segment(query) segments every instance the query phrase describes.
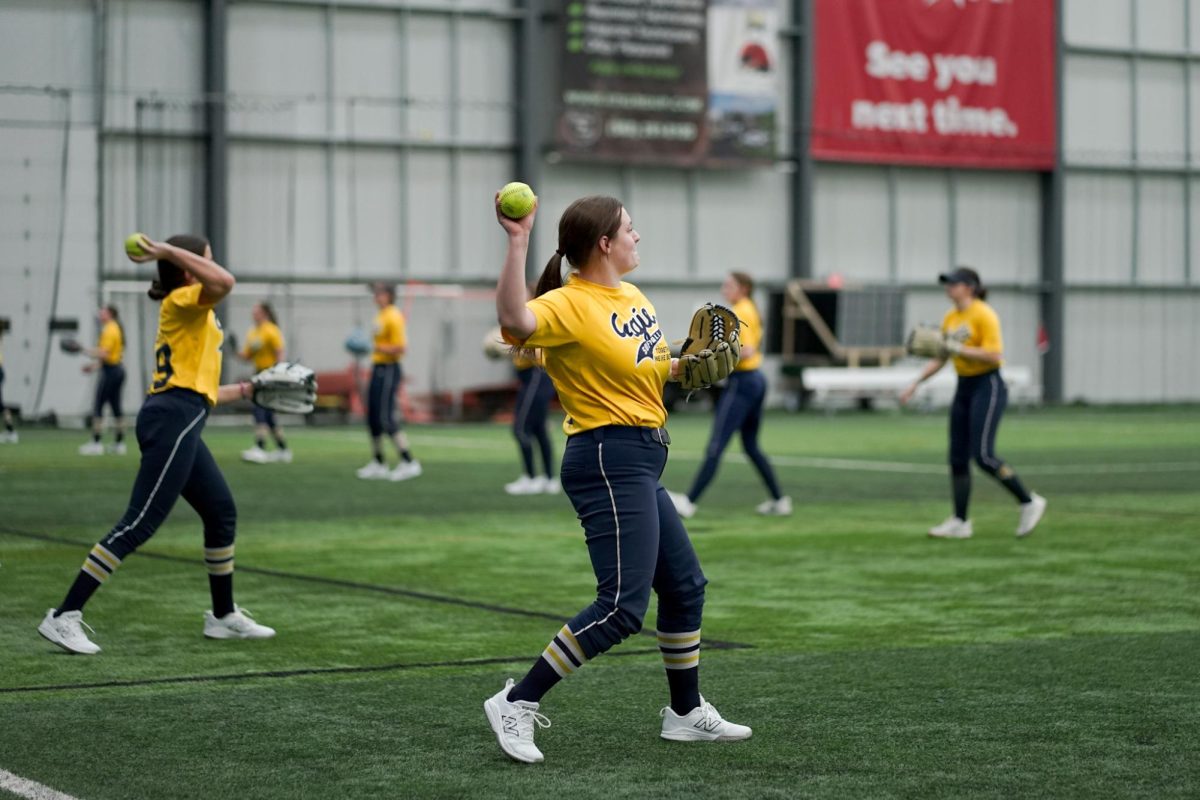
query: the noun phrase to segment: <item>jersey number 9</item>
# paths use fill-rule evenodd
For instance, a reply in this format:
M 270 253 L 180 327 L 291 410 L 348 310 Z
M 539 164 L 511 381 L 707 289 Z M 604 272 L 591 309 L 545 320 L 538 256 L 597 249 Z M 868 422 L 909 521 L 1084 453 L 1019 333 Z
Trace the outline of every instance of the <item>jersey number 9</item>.
M 155 351 L 156 362 L 155 379 L 153 385 L 153 390 L 160 390 L 166 387 L 170 379 L 174 373 L 171 363 L 171 347 L 167 344 L 163 344 Z

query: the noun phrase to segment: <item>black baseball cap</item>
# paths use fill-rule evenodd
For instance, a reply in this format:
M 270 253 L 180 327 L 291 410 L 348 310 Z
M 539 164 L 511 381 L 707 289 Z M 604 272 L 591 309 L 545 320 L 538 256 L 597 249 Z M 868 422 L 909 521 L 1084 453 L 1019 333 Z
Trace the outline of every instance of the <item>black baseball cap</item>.
M 939 274 L 939 282 L 943 284 L 954 284 L 963 283 L 978 287 L 980 284 L 980 280 L 978 275 L 974 270 L 964 267 L 960 267 L 953 270 Z

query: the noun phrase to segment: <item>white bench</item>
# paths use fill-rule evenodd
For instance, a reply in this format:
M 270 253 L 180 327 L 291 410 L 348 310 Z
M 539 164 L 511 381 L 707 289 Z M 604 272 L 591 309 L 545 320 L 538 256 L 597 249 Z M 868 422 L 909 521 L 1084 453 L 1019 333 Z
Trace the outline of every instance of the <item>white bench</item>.
M 810 404 L 831 410 L 835 407 L 882 401 L 896 403 L 901 392 L 917 378 L 926 363 L 922 361 L 886 367 L 824 367 L 803 369 L 802 378 L 804 389 L 811 393 Z M 912 402 L 914 406 L 924 408 L 947 407 L 951 402 L 955 391 L 956 377 L 952 367 L 948 366 L 920 386 Z M 1034 383 L 1032 371 L 1029 367 L 1005 365 L 1000 372 L 1009 390 L 1010 402 L 1018 405 L 1040 402 L 1040 387 Z

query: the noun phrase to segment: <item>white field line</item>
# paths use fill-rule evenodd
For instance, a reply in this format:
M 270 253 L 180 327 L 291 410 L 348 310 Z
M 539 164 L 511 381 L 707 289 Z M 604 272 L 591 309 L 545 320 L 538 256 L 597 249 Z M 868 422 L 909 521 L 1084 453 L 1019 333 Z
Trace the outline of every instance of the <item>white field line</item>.
M 879 472 L 940 475 L 946 474 L 948 468 L 942 464 L 841 458 L 767 455 L 775 466 L 861 472 Z M 1144 462 L 1068 464 L 1046 464 L 1017 467 L 1018 474 L 1037 475 L 1081 475 L 1134 474 L 1142 472 L 1165 473 L 1179 471 L 1200 471 L 1200 461 Z M 413 445 L 482 450 L 508 450 L 512 448 L 511 443 L 480 438 L 409 435 Z M 700 460 L 702 453 L 672 446 L 672 456 L 692 460 Z M 744 455 L 734 449 L 736 445 L 732 444 L 723 458 L 739 463 L 749 463 Z M 366 439 L 363 435 L 340 432 L 339 438 Z
M 73 796 L 66 794 L 34 781 L 26 779 L 0 768 L 0 788 L 13 793 L 19 796 L 33 800 L 79 800 Z

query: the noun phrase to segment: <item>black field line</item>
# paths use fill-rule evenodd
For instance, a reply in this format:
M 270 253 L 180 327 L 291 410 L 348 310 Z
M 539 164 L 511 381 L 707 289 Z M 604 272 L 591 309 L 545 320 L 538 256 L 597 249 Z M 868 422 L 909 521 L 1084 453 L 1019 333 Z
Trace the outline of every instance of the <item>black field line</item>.
M 239 563 L 236 568 L 238 572 L 247 573 L 355 590 L 379 593 L 436 603 L 464 607 L 491 613 L 542 619 L 561 624 L 571 617 L 552 613 L 492 604 L 458 597 L 383 585 L 365 583 L 329 577 L 288 572 L 265 568 L 245 566 Z M 90 547 L 89 543 L 57 536 L 37 533 L 0 525 L 0 533 L 21 537 L 84 548 Z M 199 562 L 195 559 L 138 550 L 137 554 L 142 557 L 193 566 Z M 705 639 L 704 646 L 710 649 L 744 649 L 753 647 L 748 644 Z M 657 636 L 657 631 L 645 627 L 640 634 L 647 636 Z
M 165 684 L 180 684 L 214 682 L 229 682 L 270 679 L 276 680 L 315 675 L 365 674 L 427 669 L 481 666 L 529 662 L 529 653 L 520 656 L 494 657 L 428 662 L 397 663 L 368 666 L 322 667 L 206 675 L 191 675 L 125 680 L 0 688 L 0 694 L 14 694 L 106 688 L 123 688 Z M 658 654 L 658 649 L 619 650 L 606 653 L 606 657 L 622 657 Z M 737 649 L 737 646 L 705 644 L 708 649 Z

